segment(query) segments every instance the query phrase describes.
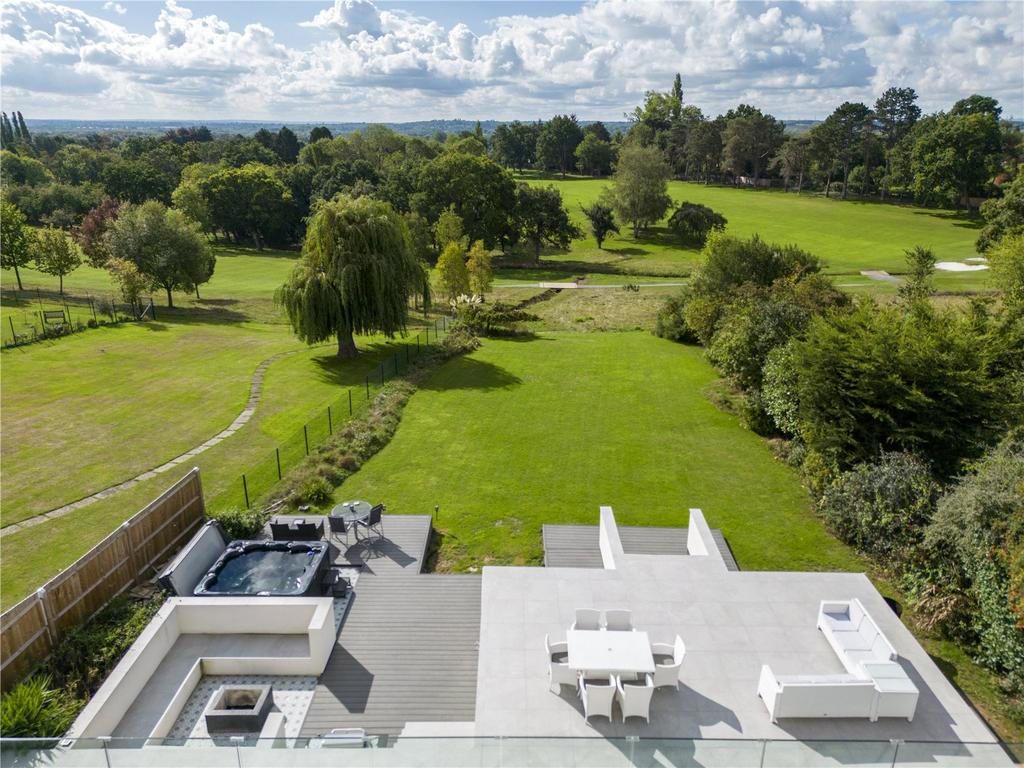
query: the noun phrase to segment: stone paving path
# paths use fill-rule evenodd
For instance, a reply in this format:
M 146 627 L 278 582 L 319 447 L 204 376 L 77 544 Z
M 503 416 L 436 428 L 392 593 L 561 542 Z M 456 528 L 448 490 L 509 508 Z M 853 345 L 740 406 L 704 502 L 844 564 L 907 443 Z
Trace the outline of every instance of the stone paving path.
M 72 512 L 129 489 L 140 483 L 167 472 L 175 468 L 232 436 L 250 420 L 260 401 L 263 380 L 267 369 L 274 362 L 282 357 L 303 350 L 290 350 L 276 354 L 259 363 L 251 379 L 249 397 L 244 408 L 229 426 L 201 444 L 159 466 L 146 471 L 134 477 L 73 502 L 49 511 L 4 527 L 0 529 L 0 537 L 17 532 L 50 520 L 62 517 Z

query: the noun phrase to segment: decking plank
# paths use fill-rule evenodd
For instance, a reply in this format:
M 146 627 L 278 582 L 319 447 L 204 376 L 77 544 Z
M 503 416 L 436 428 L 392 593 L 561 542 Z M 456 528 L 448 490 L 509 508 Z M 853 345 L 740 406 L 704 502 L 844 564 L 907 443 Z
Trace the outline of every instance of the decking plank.
M 337 727 L 360 727 L 372 734 L 399 734 L 408 721 L 468 721 L 474 719 L 480 614 L 481 577 L 473 575 L 421 574 L 421 566 L 429 545 L 430 517 L 386 516 L 384 520 L 385 543 L 355 542 L 337 554 L 336 561 L 360 564 L 362 569 L 354 590 L 354 597 L 328 665 L 320 679 L 302 729 L 303 737 L 313 737 Z

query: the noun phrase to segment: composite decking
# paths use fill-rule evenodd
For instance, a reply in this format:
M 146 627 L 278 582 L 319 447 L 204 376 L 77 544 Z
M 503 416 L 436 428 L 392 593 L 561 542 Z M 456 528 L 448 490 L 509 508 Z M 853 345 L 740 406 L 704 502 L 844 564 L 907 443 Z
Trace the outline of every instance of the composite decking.
M 542 530 L 545 567 L 601 568 L 603 564 L 599 546 L 599 526 L 571 525 L 543 525 Z M 625 554 L 668 555 L 686 555 L 687 529 L 676 527 L 631 527 L 621 526 L 618 531 Z M 739 569 L 730 549 L 719 529 L 712 529 L 712 535 L 729 569 L 735 571 Z
M 480 614 L 481 577 L 470 575 L 422 574 L 431 529 L 429 516 L 385 516 L 383 522 L 385 540 L 354 542 L 337 553 L 335 562 L 362 565 L 352 601 L 330 660 L 319 682 L 301 734 L 311 738 L 338 727 L 361 727 L 371 734 L 400 734 L 407 722 L 471 722 L 475 710 Z

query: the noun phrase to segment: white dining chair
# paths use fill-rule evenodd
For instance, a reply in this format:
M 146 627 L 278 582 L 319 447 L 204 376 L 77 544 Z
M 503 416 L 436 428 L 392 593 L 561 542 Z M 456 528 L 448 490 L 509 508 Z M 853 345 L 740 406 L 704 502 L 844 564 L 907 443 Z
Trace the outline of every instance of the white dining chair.
M 584 675 L 579 674 L 579 694 L 582 700 L 586 720 L 593 716 L 603 716 L 612 722 L 612 708 L 616 692 L 616 686 L 615 679 L 611 676 L 587 679 Z
M 601 627 L 601 615 L 600 611 L 593 609 L 576 609 L 576 617 L 571 629 L 576 630 L 599 630 Z
M 654 687 L 662 687 L 671 686 L 678 689 L 680 669 L 686 652 L 685 644 L 681 637 L 677 635 L 673 644 L 659 643 L 651 643 L 651 654 L 657 658 L 653 678 Z M 659 656 L 668 660 L 657 661 Z
M 568 654 L 568 645 L 566 641 L 551 642 L 549 634 L 546 634 L 544 642 L 547 655 L 549 660 L 558 661 L 560 662 L 565 661 Z
M 611 631 L 632 631 L 634 628 L 632 622 L 632 614 L 630 610 L 620 609 L 610 609 L 604 611 L 605 629 Z
M 615 678 L 616 690 L 616 697 L 619 702 L 622 713 L 623 721 L 630 717 L 643 717 L 649 724 L 650 702 L 655 689 L 651 674 L 645 674 L 638 682 L 624 681 L 620 678 Z

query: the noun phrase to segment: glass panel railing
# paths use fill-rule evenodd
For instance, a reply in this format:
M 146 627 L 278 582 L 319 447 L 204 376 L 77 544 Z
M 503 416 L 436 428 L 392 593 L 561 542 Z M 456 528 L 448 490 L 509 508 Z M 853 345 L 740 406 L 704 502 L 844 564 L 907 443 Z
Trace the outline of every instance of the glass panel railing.
M 347 740 L 284 738 L 265 739 L 224 737 L 213 739 L 145 740 L 137 739 L 0 739 L 0 768 L 181 768 L 374 768 L 494 768 L 536 766 L 585 766 L 589 768 L 697 768 L 788 768 L 840 766 L 847 768 L 996 768 L 1018 764 L 1015 756 L 1024 755 L 1024 745 L 1016 744 L 938 742 L 655 739 L 632 737 L 587 738 L 387 737 Z

